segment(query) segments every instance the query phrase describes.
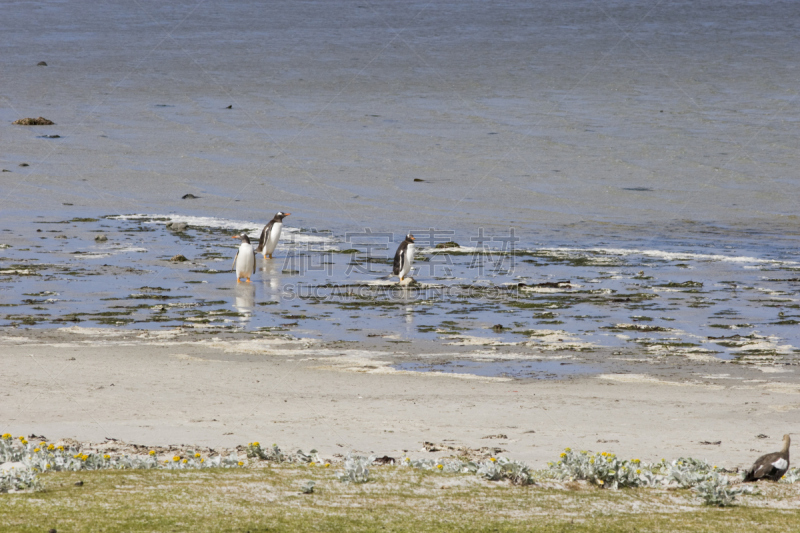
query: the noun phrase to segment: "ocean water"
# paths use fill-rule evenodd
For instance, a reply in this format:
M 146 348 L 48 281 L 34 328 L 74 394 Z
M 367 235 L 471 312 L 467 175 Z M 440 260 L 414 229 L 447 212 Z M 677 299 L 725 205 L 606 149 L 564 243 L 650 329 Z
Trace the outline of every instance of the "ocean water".
M 499 347 L 525 356 L 556 351 L 598 351 L 793 363 L 800 349 L 800 288 L 797 69 L 796 9 L 792 3 L 754 2 L 381 2 L 90 3 L 78 2 L 4 3 L 0 43 L 6 52 L 0 94 L 0 248 L 0 326 L 52 328 L 76 324 L 120 328 L 184 328 L 367 343 L 382 339 L 387 346 L 412 352 L 416 345 Z M 250 285 L 237 285 L 230 270 L 236 230 L 257 233 L 278 209 L 292 213 L 275 260 L 261 263 Z M 397 243 L 411 230 L 420 240 L 415 285 L 402 289 L 383 279 Z M 23 127 L 10 122 L 43 115 L 56 125 Z M 178 234 L 165 228 L 168 221 L 186 221 L 190 229 Z M 457 251 L 433 248 L 449 239 L 461 244 Z M 191 259 L 186 264 L 167 261 L 177 253 Z

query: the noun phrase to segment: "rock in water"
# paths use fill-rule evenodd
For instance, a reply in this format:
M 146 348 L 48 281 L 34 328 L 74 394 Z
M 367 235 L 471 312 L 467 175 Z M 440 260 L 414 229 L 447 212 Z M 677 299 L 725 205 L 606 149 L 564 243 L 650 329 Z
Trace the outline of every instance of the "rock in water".
M 174 256 L 169 260 L 172 262 L 184 262 L 189 260 L 184 256 L 181 254 L 179 254 Z
M 182 196 L 182 199 L 196 199 L 200 197 L 194 195 L 190 193 L 189 193 Z
M 45 61 L 41 61 L 37 63 L 37 66 L 47 66 L 47 63 Z
M 13 122 L 12 124 L 17 125 L 31 126 L 38 125 L 54 125 L 55 123 L 41 116 L 37 118 L 24 118 Z
M 104 242 L 108 240 L 108 238 L 105 234 L 101 233 L 95 236 L 95 241 L 100 242 Z
M 165 226 L 170 230 L 178 232 L 182 232 L 186 230 L 188 226 L 188 224 L 184 222 L 171 222 L 173 223 L 169 223 Z

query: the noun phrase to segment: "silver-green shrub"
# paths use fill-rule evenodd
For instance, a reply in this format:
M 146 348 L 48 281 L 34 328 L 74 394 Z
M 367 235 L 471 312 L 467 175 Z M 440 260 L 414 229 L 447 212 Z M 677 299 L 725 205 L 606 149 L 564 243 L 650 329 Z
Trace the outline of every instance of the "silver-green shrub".
M 732 505 L 736 497 L 742 494 L 751 492 L 750 488 L 744 485 L 732 486 L 727 476 L 714 472 L 708 476 L 705 480 L 698 484 L 695 489 L 700 497 L 706 505 L 711 505 L 720 507 L 724 507 Z
M 648 472 L 648 466 L 642 465 L 640 459 L 624 460 L 617 458 L 615 454 L 601 452 L 592 454 L 587 451 L 576 452 L 567 447 L 558 461 L 549 463 L 550 468 L 560 479 L 584 480 L 604 488 L 611 488 L 651 486 L 658 482 L 652 472 Z
M 337 477 L 343 482 L 366 483 L 369 479 L 369 468 L 375 460 L 374 456 L 365 457 L 348 453 L 344 461 L 343 470 L 337 472 Z

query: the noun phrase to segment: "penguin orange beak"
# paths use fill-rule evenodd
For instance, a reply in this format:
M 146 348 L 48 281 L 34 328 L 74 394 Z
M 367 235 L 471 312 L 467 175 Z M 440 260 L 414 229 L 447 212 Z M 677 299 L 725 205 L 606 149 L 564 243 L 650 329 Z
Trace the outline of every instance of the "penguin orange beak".
M 234 239 L 241 239 L 241 236 L 237 235 L 232 235 L 234 236 L 230 236 Z
M 292 214 L 290 213 L 284 213 L 284 217 L 289 216 Z

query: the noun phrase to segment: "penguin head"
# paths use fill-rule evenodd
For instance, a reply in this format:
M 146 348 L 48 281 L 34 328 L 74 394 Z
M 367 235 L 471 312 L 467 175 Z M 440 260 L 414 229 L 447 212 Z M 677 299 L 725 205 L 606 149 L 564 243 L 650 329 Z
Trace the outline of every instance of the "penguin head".
M 412 242 L 412 244 L 415 240 L 414 236 L 413 235 L 409 233 L 406 237 L 406 240 Z
M 291 213 L 286 213 L 279 211 L 275 216 L 274 218 L 280 221 L 285 217 L 291 215 Z
M 240 239 L 243 243 L 247 243 L 250 244 L 250 240 L 247 234 L 243 232 L 242 234 L 238 235 L 233 235 L 232 238 L 236 239 Z

